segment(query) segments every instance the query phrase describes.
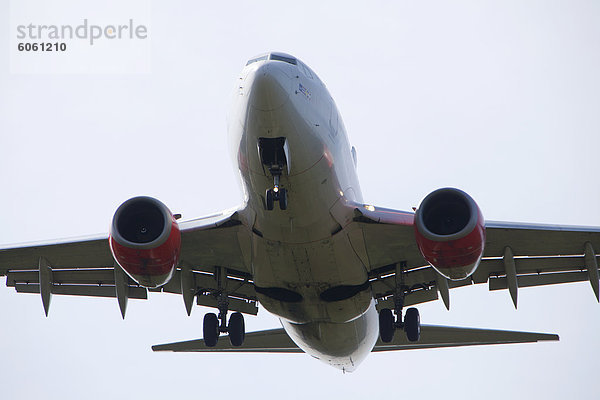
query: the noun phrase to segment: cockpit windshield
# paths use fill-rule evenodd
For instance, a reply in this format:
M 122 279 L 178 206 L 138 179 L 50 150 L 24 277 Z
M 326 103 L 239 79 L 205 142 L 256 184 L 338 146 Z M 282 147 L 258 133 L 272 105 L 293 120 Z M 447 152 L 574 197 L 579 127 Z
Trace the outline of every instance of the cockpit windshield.
M 246 65 L 249 65 L 256 62 L 260 61 L 269 60 L 280 61 L 295 65 L 298 65 L 297 59 L 289 55 L 281 53 L 270 53 L 272 54 L 267 54 L 256 57 L 249 60 Z
M 279 54 L 271 54 L 269 59 L 272 60 L 281 61 L 286 62 L 290 64 L 297 65 L 297 61 L 296 58 Z

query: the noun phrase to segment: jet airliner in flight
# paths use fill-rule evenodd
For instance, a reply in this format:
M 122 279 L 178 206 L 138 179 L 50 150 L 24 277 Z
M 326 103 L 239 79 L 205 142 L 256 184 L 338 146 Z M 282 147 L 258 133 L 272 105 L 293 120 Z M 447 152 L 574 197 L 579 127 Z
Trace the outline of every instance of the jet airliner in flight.
M 315 72 L 300 60 L 288 54 L 271 52 L 249 60 L 241 73 L 229 121 L 230 149 L 239 169 L 244 195 L 242 206 L 203 218 L 182 221 L 157 199 L 146 197 L 129 198 L 115 212 L 109 234 L 90 238 L 0 248 L 0 272 L 19 293 L 39 293 L 47 316 L 52 295 L 115 297 L 124 318 L 128 299 L 146 299 L 148 291 L 181 294 L 188 316 L 194 303 L 218 310 L 204 315 L 202 339 L 153 346 L 154 351 L 304 352 L 344 371 L 353 371 L 369 353 L 376 351 L 557 340 L 557 335 L 425 325 L 421 325 L 417 304 L 441 299 L 449 309 L 449 289 L 488 282 L 490 290 L 507 289 L 516 308 L 518 288 L 589 280 L 595 296 L 599 298 L 598 253 L 600 246 L 600 228 L 485 221 L 477 204 L 466 192 L 453 188 L 441 188 L 426 196 L 414 213 L 365 204 L 356 172 L 357 152 L 351 145 L 334 100 Z M 259 304 L 279 318 L 283 328 L 246 333 L 243 314 L 257 315 Z

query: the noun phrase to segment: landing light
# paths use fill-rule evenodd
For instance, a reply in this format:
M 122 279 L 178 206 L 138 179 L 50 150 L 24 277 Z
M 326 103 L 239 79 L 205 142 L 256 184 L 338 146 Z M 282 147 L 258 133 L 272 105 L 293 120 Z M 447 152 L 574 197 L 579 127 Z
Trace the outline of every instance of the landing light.
M 375 207 L 371 205 L 366 205 L 363 207 L 369 211 L 373 211 L 371 212 L 375 211 Z
M 278 187 L 274 187 L 273 191 L 276 193 L 280 190 L 279 189 Z

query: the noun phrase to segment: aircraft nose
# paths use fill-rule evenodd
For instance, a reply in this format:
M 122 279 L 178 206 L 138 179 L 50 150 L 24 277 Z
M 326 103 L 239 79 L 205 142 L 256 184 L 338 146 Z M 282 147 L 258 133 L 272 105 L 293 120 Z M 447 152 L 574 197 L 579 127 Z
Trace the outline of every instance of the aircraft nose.
M 279 108 L 285 104 L 289 97 L 291 89 L 291 78 L 285 72 L 281 66 L 282 62 L 268 62 L 261 66 L 255 71 L 250 93 L 250 101 L 253 107 L 262 111 L 271 111 Z

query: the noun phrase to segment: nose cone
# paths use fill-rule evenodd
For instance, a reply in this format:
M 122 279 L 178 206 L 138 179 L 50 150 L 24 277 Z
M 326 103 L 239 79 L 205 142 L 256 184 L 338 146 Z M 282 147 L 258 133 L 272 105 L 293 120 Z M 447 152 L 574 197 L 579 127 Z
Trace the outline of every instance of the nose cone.
M 282 67 L 281 62 L 268 62 L 256 68 L 250 92 L 250 102 L 253 107 L 262 111 L 270 111 L 275 110 L 281 107 L 288 101 L 291 89 L 291 78 L 287 75 Z

